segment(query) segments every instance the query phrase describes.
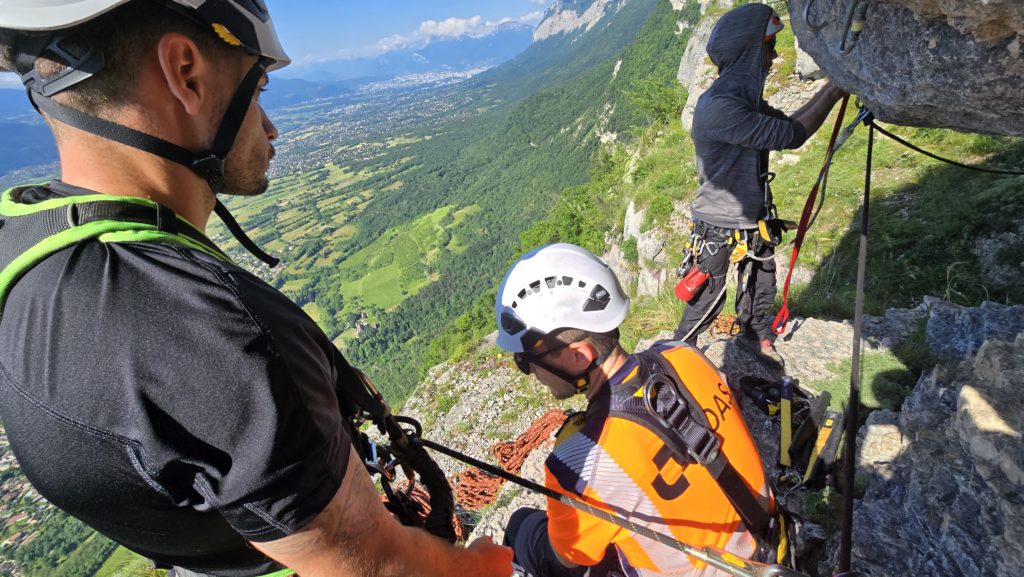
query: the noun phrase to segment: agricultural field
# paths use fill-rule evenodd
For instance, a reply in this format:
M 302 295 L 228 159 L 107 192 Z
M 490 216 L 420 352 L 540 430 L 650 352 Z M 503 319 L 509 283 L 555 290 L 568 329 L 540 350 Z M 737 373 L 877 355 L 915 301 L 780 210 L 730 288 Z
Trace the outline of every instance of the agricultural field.
M 392 309 L 409 297 L 414 295 L 438 278 L 431 265 L 435 264 L 442 252 L 456 250 L 458 246 L 454 233 L 466 219 L 479 211 L 479 207 L 473 206 L 457 210 L 450 206 L 440 208 L 408 224 L 390 230 L 368 246 L 344 260 L 339 269 L 342 282 L 340 289 L 345 302 L 344 313 L 358 313 L 368 308 L 386 311 Z

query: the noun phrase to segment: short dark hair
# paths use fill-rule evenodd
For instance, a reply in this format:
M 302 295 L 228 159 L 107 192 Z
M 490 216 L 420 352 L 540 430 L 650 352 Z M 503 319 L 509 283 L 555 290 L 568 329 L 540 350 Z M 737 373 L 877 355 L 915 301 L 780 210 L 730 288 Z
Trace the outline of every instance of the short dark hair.
M 620 346 L 619 339 L 620 335 L 618 327 L 609 332 L 601 333 L 596 333 L 573 328 L 567 328 L 559 331 L 548 337 L 563 344 L 569 344 L 579 342 L 587 342 L 593 346 L 601 359 L 605 359 Z
M 203 53 L 215 58 L 230 58 L 232 54 L 244 55 L 243 49 L 230 46 L 204 27 L 184 16 L 148 0 L 135 0 L 87 22 L 66 31 L 71 34 L 61 44 L 73 54 L 84 52 L 90 45 L 104 54 L 105 66 L 97 75 L 55 95 L 61 102 L 88 113 L 95 113 L 110 106 L 121 104 L 129 100 L 137 87 L 140 56 L 152 50 L 161 37 L 168 33 L 180 33 L 192 39 Z M 0 69 L 14 70 L 19 40 L 27 33 L 10 30 L 0 30 Z M 60 73 L 69 64 L 57 55 L 46 52 L 36 62 L 36 68 L 43 78 L 50 78 Z

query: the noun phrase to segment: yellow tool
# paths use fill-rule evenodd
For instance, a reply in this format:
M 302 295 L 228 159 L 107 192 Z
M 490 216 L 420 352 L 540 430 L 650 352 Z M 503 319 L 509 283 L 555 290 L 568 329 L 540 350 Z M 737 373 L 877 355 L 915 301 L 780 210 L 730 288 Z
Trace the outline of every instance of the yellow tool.
M 842 433 L 843 419 L 843 414 L 835 411 L 828 411 L 818 432 L 816 441 L 809 459 L 807 468 L 801 483 L 806 484 L 819 470 L 826 474 L 834 465 Z
M 787 375 L 782 377 L 781 384 L 781 397 L 780 401 L 781 409 L 781 428 L 780 451 L 779 461 L 782 466 L 792 466 L 792 460 L 789 453 L 789 449 L 792 441 L 792 410 L 793 378 Z
M 758 227 L 761 238 L 767 242 L 772 242 L 773 240 L 768 228 L 766 221 L 763 219 L 758 220 Z

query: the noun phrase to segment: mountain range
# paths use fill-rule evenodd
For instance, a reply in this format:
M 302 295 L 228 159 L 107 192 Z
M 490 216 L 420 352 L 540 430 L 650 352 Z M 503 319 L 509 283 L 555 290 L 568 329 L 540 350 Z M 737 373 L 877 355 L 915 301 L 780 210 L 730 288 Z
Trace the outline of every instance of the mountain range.
M 525 24 L 510 22 L 500 26 L 494 33 L 479 37 L 468 36 L 435 39 L 425 46 L 413 46 L 392 50 L 379 55 L 368 57 L 328 60 L 294 64 L 280 73 L 282 78 L 297 78 L 318 82 L 330 82 L 353 79 L 385 79 L 405 75 L 487 68 L 499 65 L 520 54 L 533 40 L 533 27 Z

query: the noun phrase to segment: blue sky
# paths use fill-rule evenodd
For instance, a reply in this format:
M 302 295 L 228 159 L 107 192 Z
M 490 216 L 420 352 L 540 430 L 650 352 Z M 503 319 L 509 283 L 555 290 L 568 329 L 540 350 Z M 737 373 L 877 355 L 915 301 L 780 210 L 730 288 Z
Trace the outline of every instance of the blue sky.
M 424 45 L 437 38 L 467 35 L 485 36 L 503 21 L 517 21 L 536 25 L 552 0 L 385 0 L 265 0 L 286 50 L 296 63 L 300 64 L 324 60 L 378 55 L 390 49 Z M 20 88 L 20 81 L 12 74 L 0 74 L 0 88 Z
M 296 63 L 307 63 L 311 61 L 380 54 L 389 48 L 420 45 L 441 36 L 485 35 L 501 22 L 509 20 L 537 24 L 551 0 L 489 0 L 485 2 L 463 0 L 266 0 L 285 48 Z

